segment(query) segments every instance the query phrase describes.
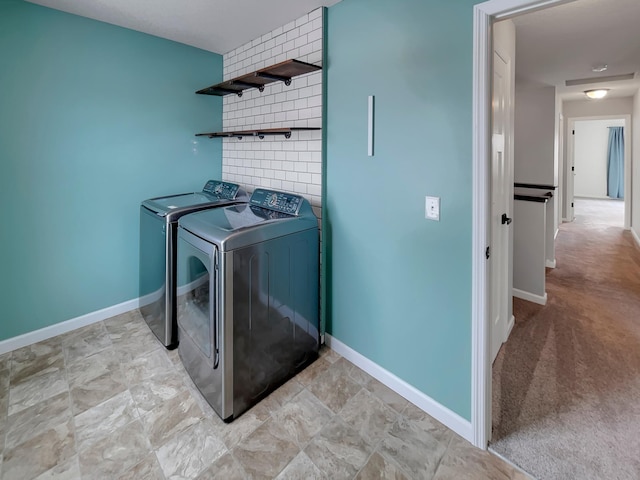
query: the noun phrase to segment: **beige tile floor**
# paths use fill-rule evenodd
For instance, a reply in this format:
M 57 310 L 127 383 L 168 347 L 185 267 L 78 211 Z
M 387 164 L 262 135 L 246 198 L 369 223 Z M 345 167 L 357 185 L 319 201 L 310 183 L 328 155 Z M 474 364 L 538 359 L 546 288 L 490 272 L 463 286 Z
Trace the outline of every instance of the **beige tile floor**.
M 153 336 L 136 310 L 0 356 L 0 476 L 1 480 L 66 479 L 280 479 L 522 479 L 527 478 L 497 457 L 477 449 L 345 359 L 325 348 L 316 362 L 229 425 L 221 421 L 201 397 L 182 366 L 176 351 L 166 351 Z

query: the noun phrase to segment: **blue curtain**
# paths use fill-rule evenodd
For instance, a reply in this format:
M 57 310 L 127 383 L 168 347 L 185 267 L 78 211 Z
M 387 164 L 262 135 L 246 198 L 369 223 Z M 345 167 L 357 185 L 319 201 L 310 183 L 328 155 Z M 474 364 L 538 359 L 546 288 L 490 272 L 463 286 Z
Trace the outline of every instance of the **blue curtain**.
M 607 157 L 608 161 L 607 191 L 607 195 L 612 198 L 624 198 L 624 136 L 623 127 L 609 127 L 609 136 Z

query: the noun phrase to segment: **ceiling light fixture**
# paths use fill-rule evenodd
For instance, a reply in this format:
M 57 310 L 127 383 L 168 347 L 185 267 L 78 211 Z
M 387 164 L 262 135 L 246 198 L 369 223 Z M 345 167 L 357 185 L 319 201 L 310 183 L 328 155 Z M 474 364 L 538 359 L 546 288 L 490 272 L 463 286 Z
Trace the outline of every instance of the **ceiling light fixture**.
M 588 90 L 584 92 L 587 97 L 591 99 L 600 99 L 604 97 L 608 94 L 609 89 L 595 89 L 593 90 Z
M 597 65 L 592 68 L 592 71 L 596 73 L 599 73 L 607 70 L 608 66 L 607 64 L 600 64 L 602 65 Z

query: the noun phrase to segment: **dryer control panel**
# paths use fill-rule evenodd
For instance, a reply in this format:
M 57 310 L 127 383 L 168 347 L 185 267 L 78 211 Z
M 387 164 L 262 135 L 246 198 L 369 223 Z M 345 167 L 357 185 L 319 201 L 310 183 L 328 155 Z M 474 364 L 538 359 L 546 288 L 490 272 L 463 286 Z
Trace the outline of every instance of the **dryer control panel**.
M 222 199 L 235 199 L 236 196 L 239 190 L 239 185 L 231 183 L 213 180 L 209 180 L 203 188 L 203 192 L 204 192 Z
M 300 207 L 305 199 L 299 196 L 287 193 L 262 189 L 255 189 L 251 197 L 250 204 L 271 210 L 291 215 L 298 215 Z

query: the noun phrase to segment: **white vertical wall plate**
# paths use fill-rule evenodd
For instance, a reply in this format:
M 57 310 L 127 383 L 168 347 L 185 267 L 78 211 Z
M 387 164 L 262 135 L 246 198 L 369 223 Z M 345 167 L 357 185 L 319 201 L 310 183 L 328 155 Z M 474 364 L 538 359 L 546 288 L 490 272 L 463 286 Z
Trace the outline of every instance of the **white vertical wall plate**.
M 368 98 L 368 156 L 374 156 L 374 95 L 369 95 Z
M 426 196 L 425 207 L 425 218 L 436 221 L 440 221 L 440 198 L 438 197 Z

